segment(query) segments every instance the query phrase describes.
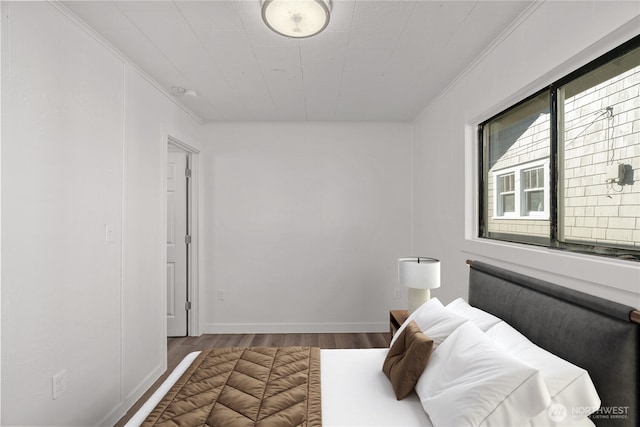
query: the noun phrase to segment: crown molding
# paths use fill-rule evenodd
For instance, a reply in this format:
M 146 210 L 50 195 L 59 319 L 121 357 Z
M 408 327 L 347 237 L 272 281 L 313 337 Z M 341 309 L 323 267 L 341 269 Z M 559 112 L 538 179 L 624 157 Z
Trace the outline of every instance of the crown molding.
M 61 13 L 119 59 L 129 66 L 169 100 L 185 112 L 200 124 L 204 124 L 203 118 L 171 95 L 169 91 L 162 86 L 152 77 L 143 70 L 128 57 L 119 50 L 71 11 L 68 7 L 58 0 L 49 0 L 49 4 L 53 6 Z

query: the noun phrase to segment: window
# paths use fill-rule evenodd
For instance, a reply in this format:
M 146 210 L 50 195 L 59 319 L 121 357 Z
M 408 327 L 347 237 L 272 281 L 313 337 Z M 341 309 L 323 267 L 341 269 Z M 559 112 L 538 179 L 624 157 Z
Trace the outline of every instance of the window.
M 636 183 L 640 166 L 640 35 L 618 48 L 479 125 L 480 154 L 479 237 L 540 245 L 555 248 L 640 260 L 640 182 Z
M 548 206 L 549 186 L 550 132 L 550 97 L 548 93 L 539 93 L 492 119 L 481 126 L 481 138 L 483 142 L 483 161 L 486 186 L 483 190 L 483 198 L 486 202 L 483 210 L 485 222 L 484 237 L 534 244 L 548 244 L 550 226 Z M 538 170 L 542 171 L 538 181 Z M 531 175 L 536 175 L 533 183 Z
M 536 216 L 544 212 L 545 200 L 545 167 L 536 167 L 536 168 L 525 170 L 523 173 L 524 210 L 526 216 Z
M 494 180 L 494 199 L 496 203 L 493 208 L 493 219 L 548 219 L 548 212 L 545 207 L 549 204 L 544 202 L 548 194 L 548 169 L 548 159 L 520 165 L 507 169 L 493 172 Z
M 498 216 L 505 216 L 515 213 L 515 175 L 512 171 L 511 173 L 500 175 L 498 177 L 498 207 L 496 210 Z

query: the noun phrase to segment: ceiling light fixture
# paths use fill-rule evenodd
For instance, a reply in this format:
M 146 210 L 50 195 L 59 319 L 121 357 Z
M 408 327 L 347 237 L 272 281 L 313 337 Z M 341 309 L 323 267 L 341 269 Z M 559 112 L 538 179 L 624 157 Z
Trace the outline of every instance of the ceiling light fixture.
M 300 38 L 310 37 L 319 33 L 325 29 L 329 23 L 330 13 L 330 7 L 329 0 L 262 0 L 262 17 L 266 25 L 275 32 L 287 37 Z

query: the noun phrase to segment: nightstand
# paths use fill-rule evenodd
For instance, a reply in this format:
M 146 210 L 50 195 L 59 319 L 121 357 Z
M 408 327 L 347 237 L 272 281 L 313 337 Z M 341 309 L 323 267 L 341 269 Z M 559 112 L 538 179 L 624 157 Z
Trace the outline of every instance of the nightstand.
M 403 323 L 407 320 L 408 316 L 408 310 L 390 310 L 390 340 Z

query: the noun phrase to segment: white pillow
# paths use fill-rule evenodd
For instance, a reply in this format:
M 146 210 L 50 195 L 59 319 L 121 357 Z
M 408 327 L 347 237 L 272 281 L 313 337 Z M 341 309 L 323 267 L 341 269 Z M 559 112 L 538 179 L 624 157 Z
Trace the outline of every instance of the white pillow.
M 496 324 L 502 321 L 501 319 L 493 315 L 475 307 L 470 306 L 463 298 L 459 298 L 447 304 L 447 308 L 455 312 L 468 319 L 484 332 Z
M 586 417 L 597 410 L 600 406 L 601 402 L 594 385 L 587 371 L 535 345 L 519 332 L 505 322 L 499 322 L 485 333 L 500 347 L 519 359 L 539 370 L 543 378 L 552 400 L 552 404 L 559 404 L 564 406 L 567 414 L 558 425 L 570 425 L 571 419 L 576 420 Z M 552 423 L 554 416 L 550 417 L 547 410 L 532 421 L 532 425 L 539 425 L 543 426 L 556 425 Z M 573 412 L 580 416 L 572 416 Z
M 412 320 L 416 322 L 422 332 L 434 341 L 433 350 L 435 350 L 454 330 L 467 321 L 465 318 L 444 307 L 440 301 L 436 298 L 432 298 L 419 307 L 412 313 L 398 330 L 392 339 L 390 345 L 391 347 L 402 331 Z
M 470 322 L 466 322 L 451 334 L 432 354 L 428 365 L 416 385 L 415 389 L 425 410 L 435 427 L 465 426 L 500 427 L 514 427 L 526 425 L 527 421 L 538 414 L 550 404 L 550 397 L 540 374 L 536 369 L 520 361 L 499 348 L 478 328 Z

